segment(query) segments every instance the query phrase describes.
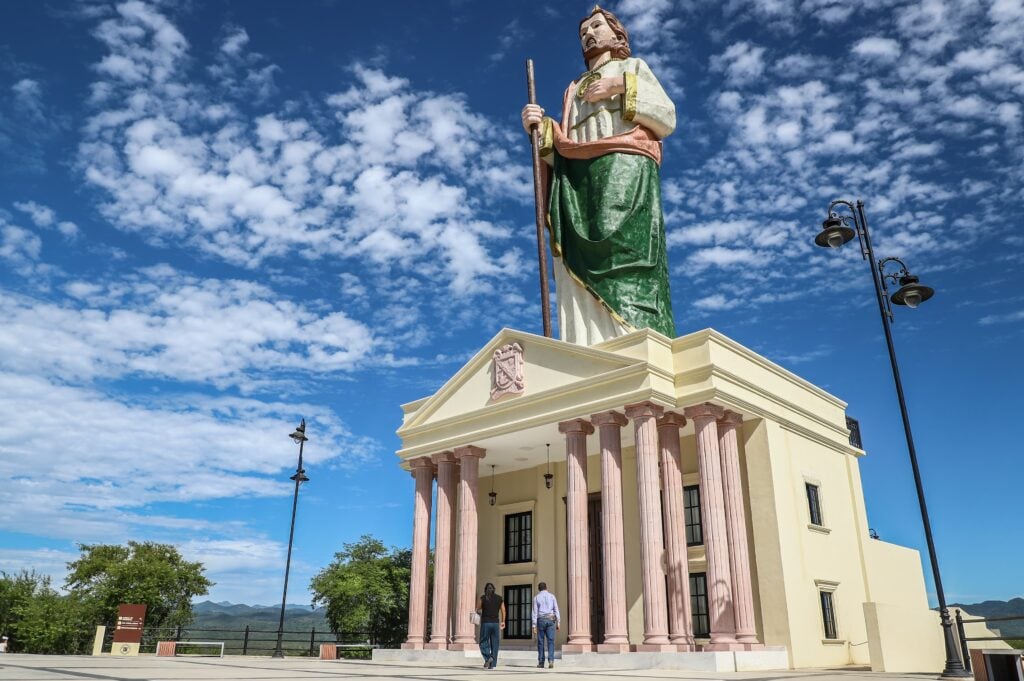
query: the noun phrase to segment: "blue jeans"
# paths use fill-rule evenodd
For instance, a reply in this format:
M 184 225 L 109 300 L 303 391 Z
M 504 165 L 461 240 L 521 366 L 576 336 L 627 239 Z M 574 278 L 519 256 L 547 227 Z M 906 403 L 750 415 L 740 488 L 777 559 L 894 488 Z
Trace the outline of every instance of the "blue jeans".
M 500 646 L 500 626 L 498 622 L 482 622 L 480 632 L 480 650 L 485 662 L 490 661 L 491 666 L 495 666 Z
M 545 641 L 546 639 L 547 657 L 549 662 L 554 662 L 554 645 L 556 629 L 556 624 L 555 620 L 546 618 L 538 618 L 537 623 L 537 638 L 538 664 L 543 664 L 545 660 Z

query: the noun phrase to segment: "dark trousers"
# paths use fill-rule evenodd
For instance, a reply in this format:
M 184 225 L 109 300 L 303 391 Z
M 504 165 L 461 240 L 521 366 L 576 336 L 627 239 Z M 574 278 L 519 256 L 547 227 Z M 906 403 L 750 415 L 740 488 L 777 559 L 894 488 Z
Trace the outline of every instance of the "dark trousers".
M 548 661 L 554 661 L 554 645 L 556 630 L 556 624 L 555 620 L 546 618 L 538 618 L 537 623 L 537 639 L 538 663 L 543 664 L 545 660 L 545 642 L 546 640 L 547 657 Z
M 496 663 L 500 645 L 500 627 L 498 622 L 482 622 L 480 632 L 480 650 L 486 663 L 489 659 L 492 666 Z

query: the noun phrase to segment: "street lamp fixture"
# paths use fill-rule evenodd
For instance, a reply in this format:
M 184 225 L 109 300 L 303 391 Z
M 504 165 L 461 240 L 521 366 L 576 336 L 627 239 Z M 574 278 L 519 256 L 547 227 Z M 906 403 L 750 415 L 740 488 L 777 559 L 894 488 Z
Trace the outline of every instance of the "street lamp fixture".
M 901 259 L 891 257 L 876 261 L 863 203 L 860 199 L 855 204 L 844 200 L 835 200 L 828 205 L 828 216 L 814 242 L 819 246 L 837 249 L 857 236 L 860 242 L 862 257 L 869 262 L 887 346 L 906 438 L 936 591 L 943 631 L 946 661 L 942 677 L 963 678 L 972 676 L 965 669 L 958 651 L 946 602 L 915 448 L 891 331 L 891 323 L 894 319 L 891 304 L 902 305 L 913 309 L 934 295 L 934 289 L 920 284 L 918 277 L 911 274 Z M 890 297 L 886 281 L 899 284 L 900 288 Z M 887 272 L 886 267 L 894 263 L 899 265 L 899 271 Z M 849 210 L 849 214 L 836 211 L 839 206 Z
M 290 565 L 293 543 L 299 486 L 304 482 L 308 482 L 309 478 L 305 474 L 303 466 L 303 446 L 308 439 L 305 434 L 306 422 L 302 419 L 300 425 L 289 435 L 299 446 L 298 463 L 294 474 L 289 479 L 295 482 L 286 564 L 286 568 L 276 645 L 272 658 L 284 658 L 282 645 L 283 641 L 284 623 Z

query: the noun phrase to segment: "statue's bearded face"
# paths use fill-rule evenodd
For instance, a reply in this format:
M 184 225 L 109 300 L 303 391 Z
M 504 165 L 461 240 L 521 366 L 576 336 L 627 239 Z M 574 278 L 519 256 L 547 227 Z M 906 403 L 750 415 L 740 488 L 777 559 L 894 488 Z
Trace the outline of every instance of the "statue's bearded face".
M 585 58 L 589 60 L 605 52 L 611 51 L 618 43 L 618 38 L 603 14 L 596 12 L 580 25 L 580 35 L 581 45 Z

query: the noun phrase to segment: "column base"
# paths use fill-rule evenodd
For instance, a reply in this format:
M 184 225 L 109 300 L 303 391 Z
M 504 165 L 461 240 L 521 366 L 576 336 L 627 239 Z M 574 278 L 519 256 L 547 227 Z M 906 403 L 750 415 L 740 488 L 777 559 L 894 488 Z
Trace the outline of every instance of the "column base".
M 401 649 L 406 650 L 420 650 L 424 649 L 424 642 L 405 642 L 401 644 Z
M 446 642 L 434 642 L 432 641 L 424 644 L 423 648 L 430 650 L 445 650 L 449 649 L 449 644 Z
M 694 652 L 698 651 L 698 646 L 694 643 L 682 641 L 677 641 L 672 643 L 678 652 Z
M 596 652 L 601 653 L 625 653 L 631 651 L 631 645 L 627 642 L 623 643 L 602 643 L 596 645 Z
M 759 650 L 764 648 L 764 646 L 757 638 L 755 634 L 743 634 L 737 633 L 736 638 L 737 642 L 744 645 L 746 650 Z
M 474 650 L 479 648 L 479 644 L 474 641 L 470 642 L 453 642 L 448 644 L 448 650 L 459 651 Z
M 594 652 L 595 647 L 592 643 L 588 644 L 580 643 L 566 643 L 561 646 L 561 651 L 564 653 L 573 653 Z
M 670 643 L 659 644 L 661 643 L 644 643 L 631 646 L 632 652 L 677 652 L 679 648 L 675 645 Z

